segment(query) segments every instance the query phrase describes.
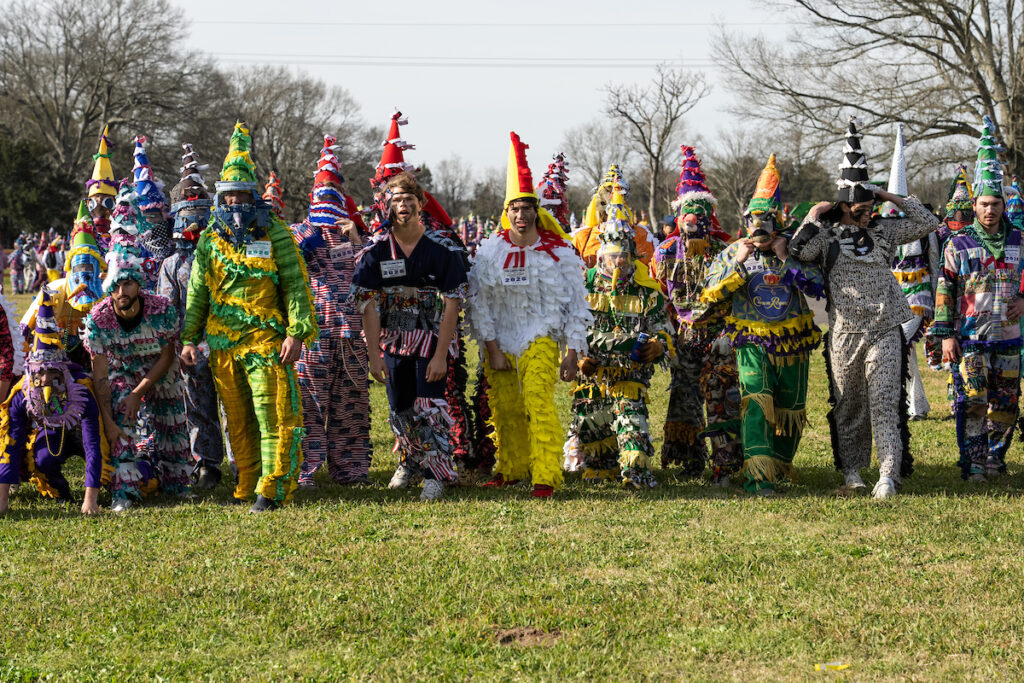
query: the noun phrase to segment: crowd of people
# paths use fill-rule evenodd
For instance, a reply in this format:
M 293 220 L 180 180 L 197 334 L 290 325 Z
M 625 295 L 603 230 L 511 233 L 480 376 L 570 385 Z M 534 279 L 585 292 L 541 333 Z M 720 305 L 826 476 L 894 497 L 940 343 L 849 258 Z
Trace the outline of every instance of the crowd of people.
M 258 182 L 247 124 L 236 124 L 214 193 L 209 192 L 197 151 L 185 142 L 179 180 L 166 197 L 149 164 L 143 135 L 135 138 L 132 175 L 118 182 L 111 166 L 109 130 L 104 131 L 71 234 L 19 238 L 10 259 L 13 290 L 37 293 L 19 324 L 9 300 L 0 302 L 0 513 L 8 509 L 12 487 L 28 481 L 44 496 L 70 502 L 73 493 L 62 469 L 70 457 L 85 458 L 83 514 L 96 514 L 103 488 L 117 513 L 158 492 L 187 499 L 219 485 L 228 461 L 235 484 L 230 502 L 264 513 L 290 502 L 297 488 L 315 487 L 319 468 L 337 485 L 368 485 L 371 460 L 369 377 L 385 385 L 397 464 L 387 487 L 401 490 L 422 481 L 421 501 L 438 500 L 452 484 L 504 487 L 527 483 L 534 498 L 550 498 L 572 470 L 588 483 L 615 482 L 640 492 L 658 485 L 647 395 L 656 371 L 672 373 L 660 465 L 696 477 L 710 467 L 710 483 L 769 497 L 792 475 L 806 416 L 810 353 L 823 344 L 830 391 L 832 449 L 847 492 L 862 491 L 874 441 L 880 463 L 874 498 L 894 497 L 913 469 L 908 422 L 929 413 L 915 354 L 922 338 L 929 365 L 948 374 L 962 476 L 979 483 L 1001 475 L 1018 415 L 1021 371 L 1021 226 L 1024 208 L 1015 184 L 1005 188 L 993 123 L 985 117 L 973 185 L 958 167 L 942 220 L 908 191 L 900 127 L 887 189 L 871 184 L 856 122 L 849 121 L 834 202 L 784 206 L 775 154 L 767 158 L 736 239 L 723 230 L 695 148 L 685 145 L 672 218 L 658 237 L 628 205 L 629 186 L 619 166 L 610 167 L 578 223 L 567 202 L 568 164 L 560 153 L 535 185 L 521 138 L 511 133 L 505 201 L 498 220 L 454 219 L 416 180 L 396 111 L 373 179 L 373 205 L 363 210 L 345 191 L 336 138 L 326 135 L 316 163 L 307 215 L 300 224 L 285 223 L 279 181 Z M 553 399 L 559 380 L 572 387 L 572 420 L 562 425 Z M 472 338 L 480 352 L 475 393 L 468 395 L 467 343 Z M 826 300 L 829 331 L 822 337 L 807 297 Z

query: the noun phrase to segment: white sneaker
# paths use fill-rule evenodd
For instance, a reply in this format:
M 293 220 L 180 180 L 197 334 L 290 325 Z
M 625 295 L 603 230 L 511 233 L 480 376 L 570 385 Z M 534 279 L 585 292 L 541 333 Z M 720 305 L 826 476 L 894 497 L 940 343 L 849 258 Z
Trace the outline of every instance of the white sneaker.
M 880 500 L 893 497 L 897 494 L 895 481 L 890 478 L 884 477 L 878 481 L 873 490 L 872 494 L 874 498 Z
M 422 492 L 420 498 L 421 501 L 432 501 L 440 499 L 443 495 L 445 487 L 444 483 L 436 479 L 428 479 L 424 481 Z
M 121 500 L 114 501 L 111 507 L 111 511 L 115 513 L 120 513 L 127 512 L 132 505 L 132 501 L 129 499 L 119 499 Z
M 844 472 L 845 486 L 851 489 L 864 489 L 866 486 L 858 471 Z
M 408 487 L 413 473 L 412 473 L 411 469 L 404 465 L 399 465 L 396 469 L 388 485 L 388 489 L 403 489 Z

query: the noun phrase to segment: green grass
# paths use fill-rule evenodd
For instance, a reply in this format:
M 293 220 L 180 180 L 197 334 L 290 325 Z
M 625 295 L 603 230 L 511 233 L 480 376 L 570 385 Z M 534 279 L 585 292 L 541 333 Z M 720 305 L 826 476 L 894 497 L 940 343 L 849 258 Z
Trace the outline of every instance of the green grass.
M 86 519 L 21 487 L 0 527 L 0 680 L 173 680 L 516 679 L 908 679 L 1015 678 L 1024 672 L 1022 546 L 1019 447 L 1011 449 L 1010 477 L 978 489 L 961 482 L 955 465 L 956 449 L 941 376 L 925 371 L 934 419 L 911 425 L 918 471 L 893 502 L 838 498 L 828 437 L 824 369 L 818 354 L 812 370 L 811 421 L 796 461 L 802 476 L 775 500 L 760 500 L 660 471 L 661 488 L 638 496 L 614 486 L 584 487 L 574 474 L 552 502 L 531 501 L 526 490 L 453 489 L 439 504 L 420 504 L 417 491 L 391 492 L 384 488 L 393 466 L 383 393 L 373 386 L 374 487 L 360 490 L 334 487 L 321 477 L 321 489 L 298 492 L 294 506 L 260 517 L 216 504 L 230 495 L 227 483 L 194 505 L 158 499 L 127 515 Z M 652 423 L 660 428 L 666 410 L 667 378 L 659 373 L 652 392 Z M 850 665 L 842 674 L 815 673 L 814 664 L 836 661 Z M 506 635 L 513 629 L 536 629 L 521 644 Z M 567 419 L 568 395 L 559 388 L 559 413 Z

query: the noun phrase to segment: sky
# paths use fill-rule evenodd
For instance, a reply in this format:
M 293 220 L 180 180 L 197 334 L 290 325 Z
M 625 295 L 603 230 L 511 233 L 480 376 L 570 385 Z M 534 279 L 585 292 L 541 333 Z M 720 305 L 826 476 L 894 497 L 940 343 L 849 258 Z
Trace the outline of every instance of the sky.
M 710 53 L 718 21 L 730 31 L 753 35 L 765 31 L 782 34 L 786 26 L 760 2 L 744 0 L 695 1 L 519 0 L 514 3 L 474 0 L 328 2 L 303 0 L 248 0 L 240 16 L 238 2 L 173 0 L 191 22 L 190 47 L 206 51 L 224 65 L 268 63 L 286 65 L 348 90 L 360 105 L 363 120 L 384 128 L 396 106 L 410 119 L 401 135 L 417 147 L 405 156 L 414 165 L 432 164 L 457 154 L 478 170 L 505 166 L 511 129 L 531 146 L 527 157 L 538 176 L 562 142 L 565 131 L 603 115 L 602 87 L 608 83 L 646 83 L 653 77 L 655 64 L 666 62 L 707 72 L 713 91 L 686 118 L 687 131 L 708 140 L 733 121 L 727 111 L 732 97 L 717 80 Z

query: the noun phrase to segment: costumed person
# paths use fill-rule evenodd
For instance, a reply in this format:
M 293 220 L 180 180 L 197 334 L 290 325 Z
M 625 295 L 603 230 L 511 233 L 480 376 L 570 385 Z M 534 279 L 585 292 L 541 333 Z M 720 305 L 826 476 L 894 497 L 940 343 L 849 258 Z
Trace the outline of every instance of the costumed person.
M 592 322 L 583 279 L 583 265 L 556 219 L 540 206 L 526 158 L 527 147 L 513 131 L 511 137 L 504 207 L 500 230 L 480 243 L 470 274 L 472 296 L 468 303 L 474 336 L 485 351 L 488 397 L 496 449 L 495 477 L 483 486 L 503 487 L 531 476 L 534 498 L 548 498 L 562 485 L 562 430 L 553 399 L 557 378 L 570 383 L 576 378 L 578 356 L 587 354 L 587 326 Z M 559 364 L 560 344 L 565 348 L 565 356 Z
M 492 462 L 478 456 L 473 448 L 471 412 L 466 397 L 468 374 L 465 355 L 466 349 L 462 320 L 455 332 L 459 353 L 449 361 L 445 387 L 445 398 L 448 404 L 448 411 L 453 423 L 450 430 L 453 453 L 458 469 L 458 484 L 469 484 L 477 472 L 488 471 Z M 416 148 L 402 139 L 399 128 L 408 123 L 399 111 L 392 112 L 387 138 L 383 145 L 382 155 L 371 184 L 375 191 L 371 229 L 376 234 L 386 221 L 390 209 L 383 197 L 383 188 L 389 178 L 400 172 L 415 174 L 412 166 L 404 160 L 404 151 Z M 457 231 L 454 222 L 433 196 L 424 190 L 425 202 L 420 220 L 425 230 L 437 233 L 460 248 L 463 258 L 464 271 L 468 272 L 470 267 L 468 252 Z M 415 470 L 401 467 L 401 460 L 392 481 L 400 487 L 404 487 L 403 476 Z M 348 209 L 350 214 L 354 214 L 354 200 Z
M 569 229 L 570 215 L 567 196 L 568 172 L 568 163 L 565 159 L 564 153 L 556 153 L 541 181 L 537 186 L 537 191 L 541 207 L 547 209 L 558 221 L 564 231 Z
M 892 266 L 893 272 L 900 284 L 914 317 L 903 326 L 903 332 L 909 347 L 908 366 L 909 378 L 907 387 L 909 418 L 915 420 L 925 420 L 930 410 L 917 360 L 917 343 L 924 335 L 934 316 L 934 293 L 938 277 L 940 251 L 937 236 L 934 232 L 917 241 L 898 246 Z M 897 134 L 887 192 L 901 196 L 908 196 L 907 186 L 903 124 L 897 124 Z M 899 217 L 899 211 L 893 204 L 882 205 L 880 213 L 882 218 Z
M 87 206 L 95 229 L 96 239 L 101 251 L 105 253 L 109 244 L 109 238 L 110 218 L 115 207 L 115 199 L 118 192 L 119 185 L 114 176 L 110 162 L 111 154 L 110 149 L 112 145 L 109 136 L 109 126 L 105 126 L 100 138 L 97 153 L 93 156 L 95 163 L 91 179 L 87 183 Z
M 89 356 L 81 344 L 80 332 L 85 318 L 97 300 L 103 296 L 103 278 L 106 271 L 106 263 L 97 243 L 91 218 L 87 210 L 87 204 L 84 199 L 80 204 L 78 213 L 71 236 L 71 246 L 66 258 L 66 276 L 47 284 L 45 294 L 41 289 L 21 319 L 21 337 L 28 346 L 32 347 L 32 337 L 37 327 L 35 318 L 45 295 L 50 301 L 59 331 L 62 351 L 68 355 L 71 361 L 86 369 L 91 368 Z
M 935 233 L 939 249 L 940 257 L 950 236 L 974 221 L 973 202 L 973 193 L 965 166 L 960 163 L 954 176 L 947 199 L 945 216 Z M 925 345 L 926 359 L 930 368 L 937 371 L 943 370 L 949 374 L 947 385 L 951 418 L 954 412 L 954 390 L 950 368 L 942 362 L 941 339 L 932 335 L 930 326 L 925 337 Z M 940 263 L 937 269 L 942 267 Z
M 59 237 L 50 242 L 44 254 L 43 263 L 46 273 L 46 282 L 51 283 L 63 277 L 61 271 L 63 265 L 60 254 L 62 241 Z
M 109 262 L 112 253 L 117 252 L 138 260 L 144 275 L 143 290 L 148 293 L 155 293 L 161 263 L 145 245 L 144 238 L 151 233 L 151 227 L 148 220 L 142 211 L 140 202 L 147 200 L 138 194 L 133 183 L 126 178 L 121 183 L 115 202 L 115 207 L 111 217 L 108 247 L 105 257 Z
M 8 509 L 10 489 L 25 477 L 29 478 L 41 495 L 68 503 L 72 497 L 70 485 L 61 471 L 69 458 L 79 455 L 85 459 L 85 496 L 81 512 L 89 516 L 97 513 L 100 487 L 108 485 L 112 471 L 109 459 L 109 450 L 91 380 L 82 368 L 70 361 L 62 346 L 62 332 L 57 324 L 50 298 L 44 289 L 42 301 L 34 321 L 33 347 L 25 361 L 26 375 L 17 382 L 0 407 L 0 514 Z M 8 376 L 3 382 L 10 382 L 10 376 L 3 370 L 14 349 L 0 341 L 0 376 Z
M 717 200 L 708 187 L 694 147 L 682 145 L 683 161 L 677 188 L 677 198 L 672 204 L 676 226 L 656 250 L 651 269 L 667 293 L 677 332 L 676 356 L 671 365 L 672 375 L 661 457 L 662 468 L 680 464 L 685 475 L 695 477 L 704 471 L 708 458 L 704 438 L 711 438 L 712 482 L 719 486 L 730 486 L 730 476 L 742 467 L 743 457 L 739 434 L 740 392 L 738 386 L 735 354 L 724 331 L 724 316 L 703 316 L 699 323 L 691 319 L 694 309 L 701 310 L 700 297 L 711 263 L 727 246 L 730 236 L 721 231 L 716 213 Z
M 617 165 L 612 164 L 597 188 L 584 214 L 580 228 L 572 233 L 572 243 L 588 268 L 593 267 L 596 263 L 596 255 L 601 245 L 599 237 L 599 227 L 606 218 L 606 208 L 610 200 L 613 187 L 618 187 L 624 199 L 629 198 L 629 187 Z M 626 207 L 636 232 L 636 243 L 638 256 L 643 264 L 650 264 L 659 242 L 642 226 L 636 225 L 633 212 Z
M 420 500 L 430 501 L 442 498 L 446 485 L 457 480 L 450 429 L 453 422 L 445 396 L 445 380 L 449 372 L 449 357 L 460 353 L 456 338 L 461 302 L 468 288 L 462 248 L 436 231 L 426 229 L 421 220 L 427 198 L 412 174 L 400 173 L 389 178 L 383 188 L 383 200 L 390 207 L 381 226 L 381 237 L 359 252 L 349 294 L 361 313 L 370 373 L 386 387 L 390 410 L 389 422 L 395 435 L 399 464 L 388 487 L 394 489 L 409 487 L 415 472 L 424 478 Z
M 213 201 L 209 195 L 202 173 L 209 166 L 200 163 L 192 144 L 184 143 L 180 181 L 170 191 L 173 224 L 172 235 L 177 247 L 175 253 L 162 262 L 158 280 L 157 293 L 166 298 L 178 314 L 179 329 L 184 329 L 189 280 L 195 255 L 196 244 L 202 231 L 209 223 Z M 184 403 L 193 465 L 194 488 L 198 490 L 211 490 L 220 483 L 225 452 L 218 401 L 211 370 L 209 345 L 204 341 L 197 345 L 197 362 L 193 367 L 182 363 L 180 369 L 184 383 Z
M 190 276 L 181 357 L 186 366 L 196 366 L 203 336 L 210 347 L 210 364 L 217 393 L 225 409 L 228 434 L 238 473 L 232 502 L 240 504 L 256 491 L 257 497 L 249 512 L 259 513 L 272 510 L 289 501 L 295 489 L 302 460 L 302 403 L 294 364 L 300 357 L 302 343 L 312 344 L 318 334 L 307 270 L 287 225 L 273 214 L 262 199 L 250 153 L 251 139 L 246 123 L 236 123 L 219 180 L 210 224 L 199 236 Z
M 93 381 L 106 436 L 111 448 L 111 473 L 112 512 L 124 512 L 143 497 L 159 489 L 182 498 L 191 498 L 190 461 L 182 387 L 177 370 L 176 347 L 179 326 L 177 312 L 164 297 L 142 291 L 145 276 L 141 259 L 115 247 L 108 255 L 108 272 L 104 282 L 104 297 L 93 307 L 85 321 L 82 343 L 92 356 Z
M 934 337 L 942 339 L 942 360 L 952 366 L 955 391 L 954 412 L 962 478 L 982 483 L 1006 472 L 1005 456 L 1010 445 L 1019 411 L 1021 331 L 1019 321 L 1024 311 L 1022 288 L 1021 231 L 1006 218 L 1001 165 L 996 154 L 1003 150 L 996 138 L 994 121 L 986 114 L 979 144 L 974 185 L 974 221 L 951 236 L 945 245 L 938 283 Z
M 343 178 L 337 153 L 339 148 L 335 137 L 326 134 L 317 165 L 308 214 L 304 222 L 290 227 L 307 265 L 316 309 L 319 339 L 305 345 L 296 367 L 303 399 L 305 435 L 303 442 L 304 459 L 299 476 L 299 486 L 314 487 L 314 475 L 326 460 L 329 478 L 342 485 L 367 483 L 372 451 L 370 436 L 370 412 L 367 372 L 366 345 L 361 336 L 361 320 L 349 298 L 357 251 L 361 249 L 366 230 L 358 213 L 350 214 L 346 207 L 355 202 L 342 192 Z
M 807 420 L 806 405 L 811 351 L 820 344 L 821 335 L 804 295 L 824 298 L 824 282 L 818 267 L 800 262 L 787 254 L 788 241 L 783 233 L 780 178 L 773 153 L 760 176 L 744 217 L 747 238 L 735 241 L 714 259 L 700 300 L 708 306 L 728 306 L 726 332 L 736 349 L 741 401 L 740 410 L 744 489 L 762 495 L 773 495 L 778 482 L 794 476 L 793 462 Z
M 585 280 L 588 301 L 593 320 L 588 330 L 586 355 L 580 359 L 576 385 L 573 389 L 573 421 L 569 432 L 570 440 L 577 439 L 581 450 L 584 482 L 619 478 L 624 486 L 640 490 L 655 487 L 658 483 L 650 469 L 654 451 L 650 433 L 647 394 L 657 361 L 674 353 L 672 342 L 673 331 L 667 316 L 666 302 L 658 283 L 650 277 L 647 267 L 637 260 L 634 229 L 621 194 L 615 188 L 606 209 L 606 220 L 600 225 L 600 241 L 596 266 L 586 271 Z
M 790 253 L 801 261 L 818 265 L 825 279 L 828 299 L 829 330 L 825 341 L 825 360 L 830 383 L 830 409 L 828 416 L 836 468 L 842 471 L 847 491 L 862 491 L 866 488 L 859 470 L 870 465 L 872 432 L 880 465 L 879 479 L 872 493 L 879 500 L 895 495 L 904 477 L 909 476 L 913 469 L 906 406 L 907 352 L 902 325 L 914 316 L 890 267 L 898 245 L 922 239 L 938 227 L 938 219 L 913 196 L 902 198 L 869 184 L 867 164 L 855 122 L 851 117 L 840 167 L 837 203 L 822 202 L 813 207 L 790 241 Z M 876 200 L 893 202 L 906 218 L 871 218 Z
M 23 242 L 20 237 L 16 241 L 10 257 L 10 280 L 15 294 L 21 294 L 25 292 L 24 271 L 25 259 Z
M 174 252 L 167 200 L 163 192 L 163 184 L 156 179 L 150 166 L 145 148 L 146 136 L 139 135 L 134 139 L 135 147 L 133 153 L 133 183 L 138 209 L 145 221 L 145 228 L 140 233 L 139 240 L 152 259 L 152 263 L 157 267 Z M 152 280 L 158 276 L 154 272 Z
M 1024 228 L 1024 198 L 1022 198 L 1018 176 L 1013 174 L 1011 186 L 1005 188 L 1006 200 L 1006 205 L 1005 214 L 1007 219 L 1019 229 Z
M 285 206 L 282 195 L 282 190 L 280 181 L 277 176 L 276 172 L 272 170 L 267 181 L 262 198 L 270 207 L 272 212 L 279 218 L 284 219 Z

